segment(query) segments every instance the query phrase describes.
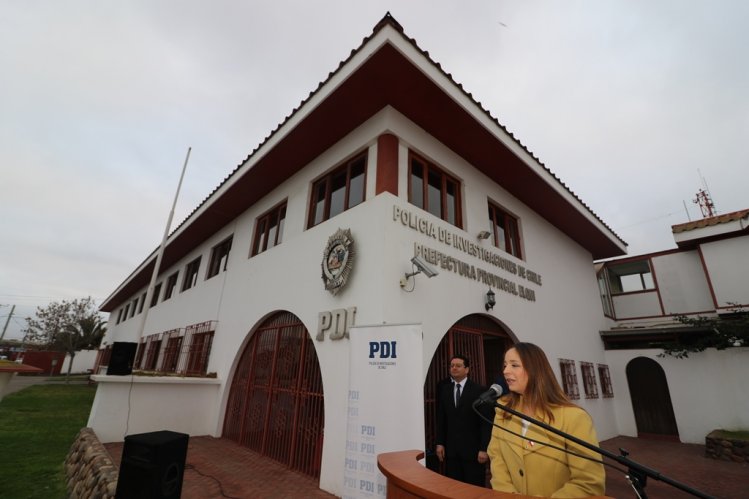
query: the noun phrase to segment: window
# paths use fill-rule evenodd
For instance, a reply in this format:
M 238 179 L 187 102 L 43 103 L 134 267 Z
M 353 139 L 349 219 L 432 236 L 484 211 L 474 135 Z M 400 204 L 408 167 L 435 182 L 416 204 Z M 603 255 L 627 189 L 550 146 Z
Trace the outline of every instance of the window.
M 586 399 L 597 399 L 599 395 L 598 394 L 594 364 L 587 362 L 581 362 L 581 369 Z
M 123 322 L 128 318 L 128 314 L 130 305 L 129 303 L 125 306 L 123 316 Z
M 608 365 L 598 364 L 598 372 L 601 383 L 602 393 L 603 398 L 613 398 L 614 396 Z
M 258 218 L 256 222 L 251 255 L 249 256 L 254 256 L 281 243 L 282 241 L 286 210 L 286 203 L 285 201 Z
M 123 313 L 123 309 L 120 309 L 118 315 L 116 322 L 116 324 L 119 324 L 121 321 Z
M 165 292 L 163 300 L 167 300 L 171 298 L 176 287 L 178 276 L 178 272 L 173 273 L 167 280 Z
M 565 393 L 571 400 L 576 400 L 580 398 L 577 378 L 575 368 L 575 362 L 572 360 L 560 359 L 560 364 L 562 376 L 562 386 Z
M 157 363 L 159 355 L 160 347 L 161 343 L 160 338 L 160 334 L 150 335 L 147 339 L 146 358 L 146 362 L 142 369 L 149 370 L 156 370 Z
M 211 252 L 211 256 L 207 272 L 206 280 L 227 269 L 228 257 L 231 249 L 233 236 L 228 238 L 213 248 Z
M 144 292 L 141 296 L 140 300 L 139 301 L 139 305 L 138 314 L 142 313 L 144 306 L 144 305 L 146 298 L 146 293 Z
M 186 265 L 181 292 L 183 292 L 189 289 L 194 286 L 197 282 L 198 275 L 200 264 L 201 258 L 200 256 Z
M 648 260 L 638 261 L 607 265 L 607 272 L 610 289 L 612 294 L 642 291 L 656 289 Z
M 150 307 L 154 307 L 157 304 L 161 289 L 162 285 L 162 283 L 158 283 L 154 288 L 153 295 L 151 301 Z
M 130 317 L 133 317 L 135 314 L 137 309 L 138 299 L 139 298 L 135 298 L 132 303 L 131 314 L 130 312 Z
M 189 351 L 186 370 L 186 374 L 191 375 L 205 374 L 207 366 L 214 334 L 213 330 L 208 332 L 196 333 L 192 335 Z
M 359 204 L 364 201 L 365 193 L 366 153 L 363 153 L 318 180 L 313 184 L 311 202 L 309 213 L 308 228 L 313 227 Z
M 495 205 L 490 203 L 488 208 L 489 212 L 489 219 L 491 223 L 495 246 L 518 258 L 522 259 L 519 228 L 517 219 Z
M 182 343 L 183 337 L 179 335 L 179 330 L 164 333 L 167 340 L 162 361 L 161 371 L 166 372 L 176 372 Z
M 410 157 L 409 196 L 409 202 L 427 211 L 433 215 L 458 227 L 462 226 L 460 211 L 460 183 L 455 179 L 438 168 L 412 153 Z
M 142 338 L 138 346 L 135 359 L 133 365 L 133 369 L 142 369 L 142 361 L 144 354 L 145 346 L 146 348 L 145 338 Z

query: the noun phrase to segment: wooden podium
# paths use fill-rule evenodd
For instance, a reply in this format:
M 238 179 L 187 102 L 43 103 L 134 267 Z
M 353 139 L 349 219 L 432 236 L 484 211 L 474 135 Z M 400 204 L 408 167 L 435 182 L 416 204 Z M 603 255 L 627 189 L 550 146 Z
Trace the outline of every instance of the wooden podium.
M 460 482 L 434 472 L 421 465 L 418 460 L 424 458 L 424 452 L 417 450 L 394 452 L 378 454 L 378 467 L 387 479 L 387 499 L 394 499 L 538 499 L 538 497 L 500 492 Z M 589 499 L 612 499 L 602 496 L 596 496 Z

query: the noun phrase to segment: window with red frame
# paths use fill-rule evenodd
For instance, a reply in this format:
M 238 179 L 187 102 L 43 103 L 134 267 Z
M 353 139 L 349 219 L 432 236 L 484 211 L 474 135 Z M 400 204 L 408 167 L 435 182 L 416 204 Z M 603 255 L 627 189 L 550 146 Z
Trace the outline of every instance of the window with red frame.
M 285 201 L 256 219 L 255 232 L 253 240 L 251 256 L 254 256 L 282 243 L 286 211 L 286 201 Z
M 192 340 L 189 347 L 188 360 L 186 370 L 186 374 L 191 375 L 198 375 L 206 373 L 214 332 L 197 333 L 192 336 Z
M 164 352 L 161 370 L 165 372 L 176 372 L 182 343 L 184 337 L 178 336 L 173 336 L 168 338 Z
M 596 399 L 599 397 L 594 365 L 588 362 L 581 362 L 581 369 L 585 394 L 586 399 Z
M 366 162 L 366 152 L 355 157 L 313 183 L 308 222 L 308 228 L 313 227 L 363 202 L 365 197 Z
M 145 339 L 141 339 L 137 349 L 136 356 L 133 365 L 133 369 L 142 369 L 142 362 L 144 354 L 146 347 Z
M 500 249 L 518 258 L 522 258 L 521 251 L 521 244 L 518 220 L 496 205 L 489 203 L 489 217 L 492 227 L 494 241 L 494 245 Z
M 153 295 L 151 299 L 151 302 L 150 307 L 154 307 L 157 304 L 161 289 L 162 285 L 162 283 L 158 283 L 154 288 Z
M 409 202 L 427 211 L 433 215 L 458 227 L 462 227 L 460 193 L 460 182 L 439 168 L 411 152 L 410 157 L 409 182 Z
M 598 364 L 598 372 L 601 383 L 602 393 L 603 398 L 613 398 L 614 394 L 610 376 L 609 367 L 608 365 Z
M 178 272 L 176 272 L 169 276 L 167 280 L 163 301 L 165 301 L 171 298 L 173 294 L 176 287 L 178 276 Z
M 198 276 L 201 259 L 201 256 L 188 263 L 185 269 L 185 273 L 184 277 L 181 292 L 185 291 L 196 285 L 197 283 Z
M 232 244 L 233 236 L 221 242 L 212 249 L 206 277 L 208 279 L 227 269 L 228 259 Z
M 156 334 L 148 338 L 146 360 L 145 364 L 143 368 L 146 370 L 156 370 L 160 349 L 161 342 L 159 337 L 160 335 Z
M 560 359 L 560 364 L 562 376 L 562 386 L 565 393 L 571 400 L 577 400 L 580 398 L 579 389 L 575 367 L 575 360 Z

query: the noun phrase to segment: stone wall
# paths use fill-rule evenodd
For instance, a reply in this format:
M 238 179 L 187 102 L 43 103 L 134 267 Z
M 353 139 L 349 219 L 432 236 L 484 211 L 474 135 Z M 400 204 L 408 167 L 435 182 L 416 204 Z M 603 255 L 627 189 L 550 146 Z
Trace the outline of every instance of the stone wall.
M 108 452 L 91 428 L 82 428 L 78 434 L 65 460 L 65 469 L 68 495 L 70 499 L 113 499 L 115 495 L 119 470 L 114 464 Z
M 706 456 L 710 458 L 741 463 L 749 463 L 749 442 L 742 440 L 726 438 L 722 437 L 720 431 L 716 430 L 706 436 Z

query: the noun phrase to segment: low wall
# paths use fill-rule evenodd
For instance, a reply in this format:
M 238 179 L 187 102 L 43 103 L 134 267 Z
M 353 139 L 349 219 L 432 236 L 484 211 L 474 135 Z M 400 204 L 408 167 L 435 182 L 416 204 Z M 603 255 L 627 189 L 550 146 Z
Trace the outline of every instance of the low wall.
M 706 436 L 706 448 L 705 452 L 707 457 L 715 459 L 744 463 L 749 463 L 749 441 L 727 438 L 723 437 L 720 431 L 714 431 Z
M 68 495 L 69 499 L 86 499 L 90 498 L 113 499 L 115 495 L 119 470 L 114 464 L 108 452 L 91 428 L 82 428 L 78 434 L 65 460 L 65 469 Z

